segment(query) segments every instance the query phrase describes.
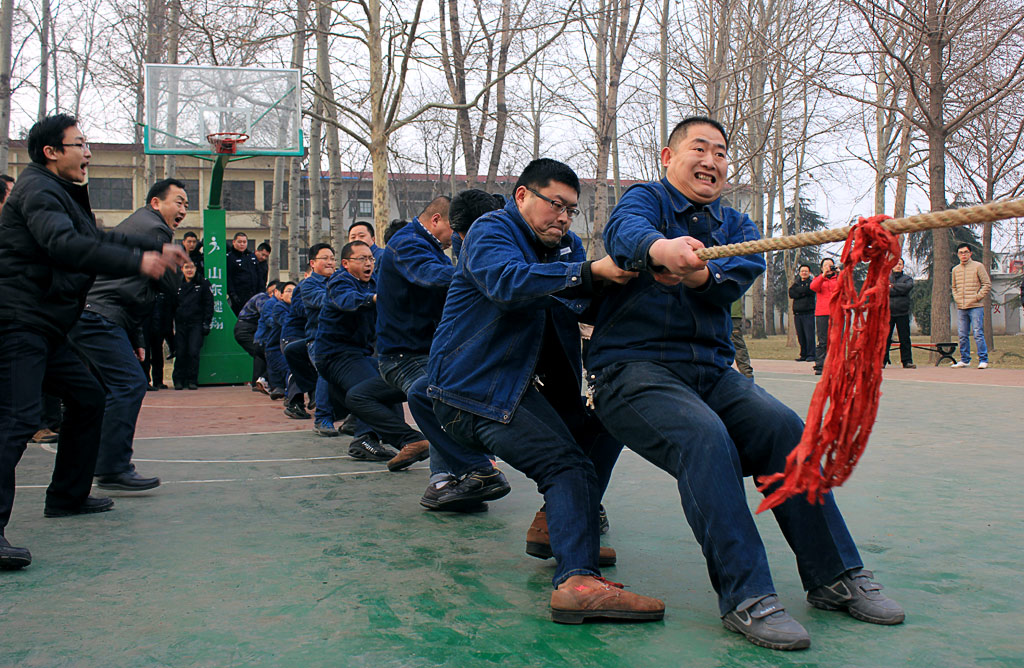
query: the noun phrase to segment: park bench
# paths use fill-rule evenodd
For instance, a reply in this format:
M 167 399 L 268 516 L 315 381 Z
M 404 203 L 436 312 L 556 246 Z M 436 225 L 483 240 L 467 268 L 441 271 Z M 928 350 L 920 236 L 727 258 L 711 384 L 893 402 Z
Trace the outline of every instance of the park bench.
M 936 343 L 912 343 L 910 347 L 936 353 L 940 356 L 934 365 L 937 366 L 944 360 L 948 360 L 953 363 L 957 361 L 953 356 L 958 344 L 955 342 L 940 342 Z M 890 350 L 899 349 L 899 342 L 894 342 L 890 344 Z

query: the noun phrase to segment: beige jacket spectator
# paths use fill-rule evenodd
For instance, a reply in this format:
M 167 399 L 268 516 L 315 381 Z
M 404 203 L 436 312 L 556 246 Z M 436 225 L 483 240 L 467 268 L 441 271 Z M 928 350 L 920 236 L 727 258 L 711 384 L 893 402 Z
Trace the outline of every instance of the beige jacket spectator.
M 968 309 L 982 306 L 984 297 L 991 291 L 991 279 L 980 262 L 970 260 L 965 263 L 958 264 L 952 268 L 952 295 L 958 309 Z

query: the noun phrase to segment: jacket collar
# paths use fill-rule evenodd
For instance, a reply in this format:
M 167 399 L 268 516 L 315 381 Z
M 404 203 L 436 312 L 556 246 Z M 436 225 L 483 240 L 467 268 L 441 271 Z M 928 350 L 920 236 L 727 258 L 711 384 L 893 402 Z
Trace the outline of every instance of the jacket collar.
M 553 251 L 557 252 L 561 249 L 571 245 L 571 239 L 569 233 L 564 234 L 557 247 L 550 247 L 542 243 L 537 236 L 535 232 L 525 220 L 519 210 L 514 197 L 510 197 L 506 199 L 504 210 L 510 217 L 514 226 L 521 230 L 522 232 L 530 242 L 538 256 L 543 257 Z
M 429 240 L 440 250 L 443 252 L 443 246 L 439 240 L 419 221 L 418 216 L 414 216 L 411 222 L 415 231 Z
M 721 197 L 708 204 L 697 204 L 690 201 L 677 189 L 671 184 L 667 177 L 660 180 L 668 193 L 674 213 L 684 213 L 692 209 L 702 209 L 707 210 L 720 226 L 724 221 L 721 199 Z
M 68 193 L 71 198 L 85 210 L 87 214 L 92 215 L 91 206 L 89 199 L 87 184 L 78 184 L 64 179 L 45 167 L 34 162 L 27 164 L 26 169 L 35 170 L 43 177 L 48 179 Z

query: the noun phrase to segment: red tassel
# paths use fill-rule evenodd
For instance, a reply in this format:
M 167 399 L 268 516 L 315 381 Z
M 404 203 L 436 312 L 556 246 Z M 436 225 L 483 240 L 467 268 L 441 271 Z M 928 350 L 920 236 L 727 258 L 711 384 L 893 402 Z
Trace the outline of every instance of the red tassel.
M 772 508 L 799 494 L 806 494 L 809 503 L 821 503 L 828 491 L 846 481 L 864 450 L 876 417 L 882 377 L 881 366 L 889 329 L 889 274 L 901 256 L 897 237 L 879 224 L 890 216 L 880 215 L 866 219 L 861 217 L 851 231 L 843 250 L 839 287 L 831 297 L 828 348 L 821 378 L 812 397 L 801 441 L 788 456 L 784 472 L 760 477 L 757 488 L 767 495 L 758 508 L 758 513 Z M 868 276 L 859 294 L 854 286 L 853 269 L 860 262 L 868 262 Z M 769 495 L 768 489 L 781 482 Z

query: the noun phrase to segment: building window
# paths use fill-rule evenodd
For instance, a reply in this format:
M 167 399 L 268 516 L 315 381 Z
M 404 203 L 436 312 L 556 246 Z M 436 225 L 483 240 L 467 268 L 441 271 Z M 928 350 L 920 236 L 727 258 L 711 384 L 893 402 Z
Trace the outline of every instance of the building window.
M 88 187 L 90 203 L 93 209 L 128 210 L 134 209 L 133 203 L 132 182 L 131 178 L 94 178 L 89 180 Z
M 245 211 L 255 211 L 255 181 L 225 181 L 223 183 L 221 205 L 224 210 Z
M 263 180 L 264 208 L 265 211 L 272 211 L 273 203 L 273 180 Z M 289 210 L 289 184 L 287 180 L 283 183 L 282 210 L 286 212 Z M 306 196 L 308 200 L 308 192 Z
M 199 180 L 195 179 L 177 179 L 186 185 L 184 188 L 189 199 L 189 205 L 190 209 L 197 209 L 201 210 L 203 208 L 199 202 L 200 192 L 200 187 Z

